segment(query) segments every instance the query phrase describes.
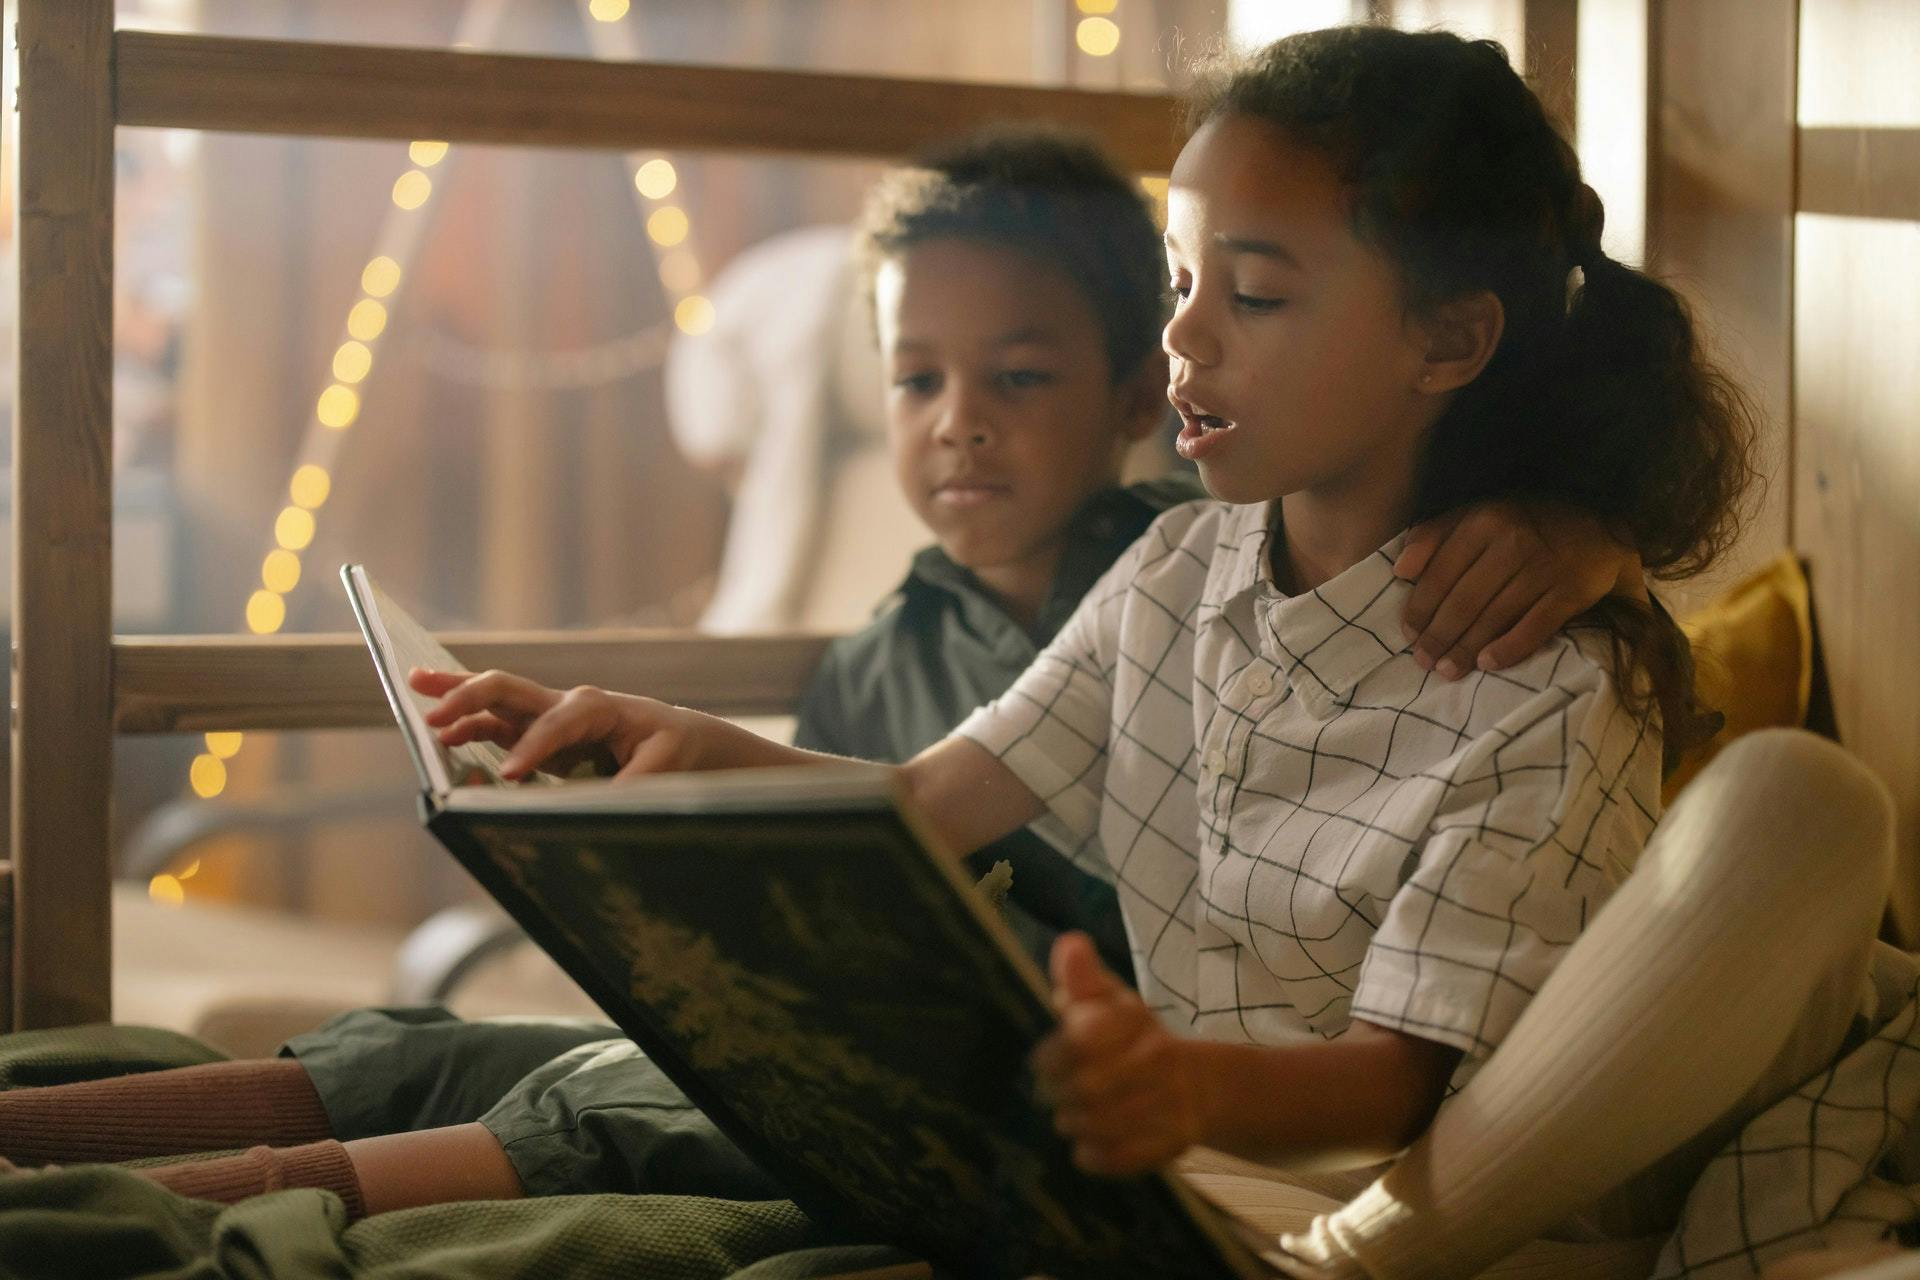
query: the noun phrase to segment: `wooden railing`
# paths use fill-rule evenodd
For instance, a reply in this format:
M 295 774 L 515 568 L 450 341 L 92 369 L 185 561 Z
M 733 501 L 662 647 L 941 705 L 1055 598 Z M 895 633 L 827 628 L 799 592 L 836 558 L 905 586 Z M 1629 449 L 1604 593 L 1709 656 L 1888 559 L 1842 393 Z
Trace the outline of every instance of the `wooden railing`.
M 358 640 L 342 636 L 115 640 L 110 637 L 113 134 L 117 124 L 328 137 L 418 139 L 560 147 L 701 149 L 888 159 L 986 121 L 1043 120 L 1084 127 L 1141 172 L 1166 172 L 1177 150 L 1178 108 L 1172 97 L 671 64 L 610 62 L 461 51 L 252 40 L 112 30 L 113 0 L 14 0 L 21 63 L 19 152 L 20 354 L 16 400 L 15 739 L 13 761 L 12 996 L 0 986 L 0 1023 L 10 1007 L 18 1026 L 53 1025 L 108 1017 L 110 962 L 108 850 L 112 736 L 116 733 L 344 727 L 382 724 L 383 710 Z M 738 715 L 789 710 L 824 640 L 814 636 L 743 640 L 596 634 L 453 638 L 468 665 L 510 667 L 559 686 L 591 681 Z
M 250 730 L 301 730 L 381 727 L 393 723 L 362 639 L 356 635 L 120 638 L 113 646 L 114 729 L 126 734 Z M 806 635 L 730 638 L 655 632 L 445 634 L 441 641 L 472 670 L 503 668 L 560 689 L 587 683 L 660 698 L 722 715 L 774 715 L 790 713 L 830 637 Z

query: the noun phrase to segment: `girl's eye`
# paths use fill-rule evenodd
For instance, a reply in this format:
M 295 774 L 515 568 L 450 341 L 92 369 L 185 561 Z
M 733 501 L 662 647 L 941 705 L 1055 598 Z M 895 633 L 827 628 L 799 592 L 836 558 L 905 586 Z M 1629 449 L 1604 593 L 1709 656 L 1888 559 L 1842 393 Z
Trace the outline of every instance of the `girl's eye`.
M 1030 389 L 1046 385 L 1054 381 L 1054 377 L 1050 372 L 1036 369 L 1017 369 L 1002 372 L 998 377 L 1003 386 L 1014 389 Z
M 1191 285 L 1176 278 L 1169 282 L 1169 289 L 1173 295 L 1182 300 L 1186 299 L 1191 291 Z
M 1237 306 L 1246 311 L 1256 314 L 1265 314 L 1277 311 L 1286 305 L 1287 300 L 1283 298 L 1268 298 L 1236 293 L 1233 298 Z
M 895 379 L 893 384 L 895 388 L 914 395 L 929 395 L 937 391 L 939 380 L 938 374 L 930 372 L 905 375 Z

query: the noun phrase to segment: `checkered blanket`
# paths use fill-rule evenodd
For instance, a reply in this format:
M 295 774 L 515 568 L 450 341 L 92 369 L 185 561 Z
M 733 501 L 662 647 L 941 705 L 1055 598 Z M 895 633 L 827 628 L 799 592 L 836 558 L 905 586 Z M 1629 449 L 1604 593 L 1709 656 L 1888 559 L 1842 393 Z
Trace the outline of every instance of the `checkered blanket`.
M 1711 1162 L 1690 1193 L 1680 1225 L 1661 1254 L 1653 1280 L 1731 1280 L 1752 1277 L 1778 1258 L 1808 1249 L 1860 1245 L 1894 1236 L 1909 1239 L 1920 1225 L 1920 1137 L 1912 1123 L 1920 1109 L 1920 958 L 1881 946 L 1870 969 L 1878 1010 L 1869 1027 L 1833 1066 L 1752 1119 Z

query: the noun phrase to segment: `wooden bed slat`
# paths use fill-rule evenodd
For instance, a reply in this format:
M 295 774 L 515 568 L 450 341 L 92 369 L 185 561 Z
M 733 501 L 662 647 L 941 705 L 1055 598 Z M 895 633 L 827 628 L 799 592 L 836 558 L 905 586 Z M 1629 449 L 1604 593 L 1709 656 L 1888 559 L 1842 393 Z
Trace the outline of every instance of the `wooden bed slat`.
M 1900 220 L 1920 220 L 1920 128 L 1859 128 L 1827 127 L 1799 130 L 1798 208 L 1801 212 Z
M 363 643 L 357 634 L 307 636 L 123 638 L 114 644 L 115 728 L 124 733 L 390 727 L 392 721 Z M 830 636 L 804 635 L 728 638 L 654 632 L 444 634 L 439 639 L 473 670 L 504 668 L 559 688 L 590 682 L 726 715 L 775 715 L 791 713 Z
M 1122 162 L 1144 172 L 1166 172 L 1178 150 L 1178 107 L 1173 96 L 1071 90 L 662 63 L 631 63 L 448 50 L 256 40 L 125 31 L 115 38 L 115 84 L 119 124 L 254 133 L 611 149 L 735 150 L 891 159 L 979 124 L 1002 120 L 1046 120 L 1080 127 L 1101 136 Z
M 111 387 L 113 131 L 109 69 L 113 0 L 18 0 L 20 60 L 17 225 L 19 261 L 18 365 L 14 466 L 14 704 L 11 845 L 17 897 L 13 937 L 15 1026 L 26 1029 L 102 1019 L 108 1014 L 111 961 L 108 840 L 111 767 L 110 613 L 111 547 Z

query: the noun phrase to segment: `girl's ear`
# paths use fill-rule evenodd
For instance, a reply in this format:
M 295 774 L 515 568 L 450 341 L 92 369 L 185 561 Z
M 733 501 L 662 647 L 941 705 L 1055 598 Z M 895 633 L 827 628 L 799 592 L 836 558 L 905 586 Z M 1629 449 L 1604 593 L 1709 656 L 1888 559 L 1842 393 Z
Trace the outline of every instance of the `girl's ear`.
M 1418 392 L 1438 394 L 1459 390 L 1477 378 L 1498 347 L 1504 328 L 1504 308 L 1498 297 L 1490 291 L 1482 291 L 1438 304 L 1421 322 L 1426 341 L 1426 356 L 1417 373 Z
M 1156 346 L 1144 356 L 1134 370 L 1114 389 L 1122 438 L 1129 441 L 1139 441 L 1151 435 L 1167 421 L 1170 410 L 1167 394 L 1169 373 L 1167 356 Z

